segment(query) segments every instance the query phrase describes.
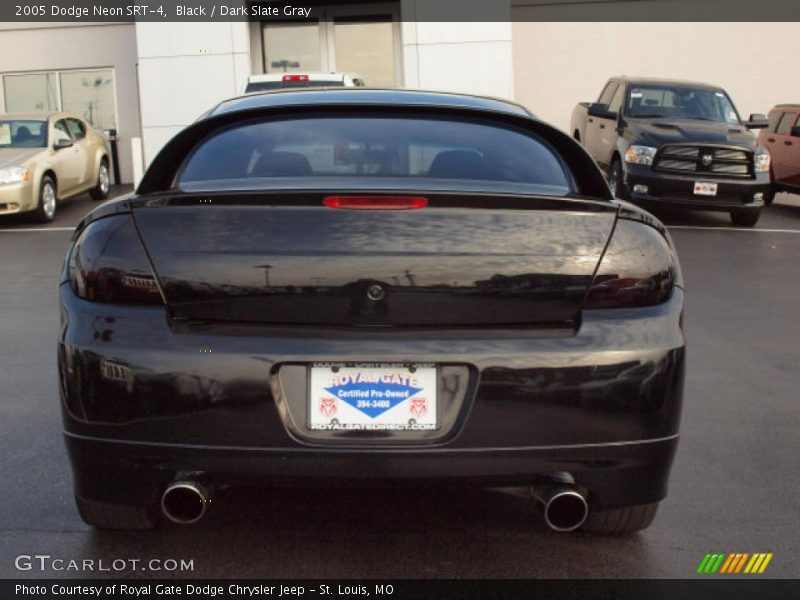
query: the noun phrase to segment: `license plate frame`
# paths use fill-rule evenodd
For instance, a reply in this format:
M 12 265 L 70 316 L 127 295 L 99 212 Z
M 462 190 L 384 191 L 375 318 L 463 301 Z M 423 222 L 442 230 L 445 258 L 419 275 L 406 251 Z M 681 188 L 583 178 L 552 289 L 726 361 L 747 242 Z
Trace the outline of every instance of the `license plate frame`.
M 694 195 L 702 196 L 715 197 L 718 192 L 718 183 L 714 182 L 696 181 L 694 183 Z
M 307 417 L 305 425 L 308 430 L 316 432 L 335 431 L 373 432 L 380 435 L 386 432 L 435 432 L 441 429 L 441 420 L 438 384 L 439 378 L 439 367 L 432 363 L 391 363 L 372 362 L 368 363 L 313 363 L 309 365 L 306 398 Z

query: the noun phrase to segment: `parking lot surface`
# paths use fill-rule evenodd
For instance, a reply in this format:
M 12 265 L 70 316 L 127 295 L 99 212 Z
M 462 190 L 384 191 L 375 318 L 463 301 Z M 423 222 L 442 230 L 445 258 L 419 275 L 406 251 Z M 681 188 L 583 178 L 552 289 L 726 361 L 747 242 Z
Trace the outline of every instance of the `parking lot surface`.
M 19 219 L 0 221 L 0 473 L 4 492 L 0 510 L 0 577 L 99 576 L 107 573 L 17 571 L 13 560 L 20 554 L 45 554 L 64 559 L 192 559 L 193 572 L 121 571 L 122 576 L 335 578 L 446 577 L 496 578 L 519 577 L 692 577 L 706 552 L 774 552 L 774 557 L 763 577 L 800 577 L 800 455 L 797 451 L 800 423 L 800 203 L 796 198 L 781 194 L 753 231 L 730 227 L 727 215 L 672 213 L 658 214 L 670 227 L 681 258 L 687 289 L 687 376 L 681 440 L 668 495 L 652 527 L 639 534 L 610 538 L 551 533 L 525 494 L 515 491 L 430 492 L 426 491 L 231 491 L 215 497 L 207 518 L 193 527 L 163 526 L 152 532 L 95 532 L 83 524 L 73 506 L 69 466 L 62 441 L 54 348 L 58 334 L 57 278 L 71 229 L 94 204 L 84 196 L 65 204 L 54 223 L 44 227 Z

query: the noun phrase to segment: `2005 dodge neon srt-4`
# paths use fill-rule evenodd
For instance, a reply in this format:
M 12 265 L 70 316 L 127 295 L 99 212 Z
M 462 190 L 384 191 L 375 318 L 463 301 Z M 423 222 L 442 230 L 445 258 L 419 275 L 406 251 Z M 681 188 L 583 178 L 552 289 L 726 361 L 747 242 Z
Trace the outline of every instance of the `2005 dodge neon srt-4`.
M 553 529 L 616 533 L 648 527 L 665 492 L 677 440 L 684 375 L 683 290 L 677 257 L 664 227 L 645 211 L 613 198 L 599 169 L 578 143 L 513 103 L 475 97 L 425 92 L 351 89 L 268 93 L 224 101 L 172 139 L 152 163 L 134 196 L 99 206 L 80 223 L 70 244 L 60 287 L 62 325 L 59 343 L 60 391 L 78 509 L 86 522 L 100 528 L 149 528 L 163 515 L 176 522 L 191 523 L 203 516 L 212 490 L 235 486 L 443 485 L 530 486 Z

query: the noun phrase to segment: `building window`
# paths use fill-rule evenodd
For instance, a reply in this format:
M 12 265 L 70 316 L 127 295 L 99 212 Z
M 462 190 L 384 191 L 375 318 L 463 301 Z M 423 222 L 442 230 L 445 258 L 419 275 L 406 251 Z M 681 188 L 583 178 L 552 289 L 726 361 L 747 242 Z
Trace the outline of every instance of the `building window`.
M 314 23 L 275 23 L 264 26 L 263 40 L 265 59 L 265 72 L 321 71 L 321 62 L 319 24 Z
M 34 112 L 51 112 L 59 110 L 56 73 L 34 73 L 28 74 L 7 75 L 3 76 L 3 85 L 5 93 L 5 111 L 9 113 Z
M 5 111 L 9 113 L 22 112 L 52 112 L 61 110 L 73 113 L 85 119 L 97 129 L 117 129 L 117 124 L 113 69 L 88 69 L 86 70 L 56 71 L 35 73 L 9 74 L 3 76 Z
M 373 87 L 393 87 L 402 85 L 402 72 L 400 34 L 397 5 L 392 3 L 375 6 L 330 7 L 321 10 L 321 19 L 315 23 L 291 21 L 262 23 L 263 64 L 265 73 L 296 72 L 311 72 L 315 71 L 357 73 L 364 84 Z
M 393 28 L 392 20 L 345 19 L 334 19 L 334 42 L 337 70 L 345 72 L 356 72 L 372 87 L 393 87 L 396 83 Z

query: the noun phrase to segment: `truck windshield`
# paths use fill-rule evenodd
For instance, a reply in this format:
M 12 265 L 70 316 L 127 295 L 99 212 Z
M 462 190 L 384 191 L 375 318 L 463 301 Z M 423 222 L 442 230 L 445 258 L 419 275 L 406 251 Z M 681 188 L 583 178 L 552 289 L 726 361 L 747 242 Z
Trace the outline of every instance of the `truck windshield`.
M 671 118 L 704 120 L 738 125 L 741 121 L 733 104 L 725 93 L 719 90 L 699 89 L 682 86 L 654 85 L 631 86 L 628 98 L 628 116 L 636 118 Z

